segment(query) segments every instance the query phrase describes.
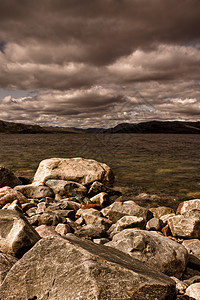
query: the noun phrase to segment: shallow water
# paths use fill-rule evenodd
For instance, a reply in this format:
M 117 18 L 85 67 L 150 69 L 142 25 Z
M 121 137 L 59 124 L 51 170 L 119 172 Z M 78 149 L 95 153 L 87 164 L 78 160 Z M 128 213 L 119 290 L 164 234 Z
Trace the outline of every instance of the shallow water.
M 157 134 L 39 134 L 33 135 L 29 134 L 23 135 L 11 134 L 13 135 L 0 135 L 0 164 L 12 169 L 19 176 L 25 176 L 31 178 L 34 174 L 40 161 L 46 158 L 55 157 L 79 157 L 92 158 L 108 164 L 113 170 L 116 176 L 115 185 L 126 194 L 128 198 L 143 192 L 160 195 L 164 199 L 161 204 L 168 204 L 167 201 L 175 202 L 169 205 L 174 206 L 181 200 L 200 197 L 200 135 Z

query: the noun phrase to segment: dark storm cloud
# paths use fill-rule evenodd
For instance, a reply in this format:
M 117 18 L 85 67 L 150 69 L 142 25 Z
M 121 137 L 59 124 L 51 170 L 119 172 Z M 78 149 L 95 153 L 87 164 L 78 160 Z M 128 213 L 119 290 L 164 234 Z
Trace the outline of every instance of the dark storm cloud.
M 40 1 L 16 0 L 0 0 L 0 88 L 15 90 L 34 90 L 35 94 L 28 97 L 21 97 L 17 95 L 9 94 L 0 98 L 0 119 L 57 125 L 76 126 L 110 126 L 115 125 L 120 121 L 136 122 L 154 119 L 178 119 L 197 120 L 199 116 L 200 86 L 199 70 L 200 66 L 200 0 L 194 0 L 82 0 L 44 0 Z

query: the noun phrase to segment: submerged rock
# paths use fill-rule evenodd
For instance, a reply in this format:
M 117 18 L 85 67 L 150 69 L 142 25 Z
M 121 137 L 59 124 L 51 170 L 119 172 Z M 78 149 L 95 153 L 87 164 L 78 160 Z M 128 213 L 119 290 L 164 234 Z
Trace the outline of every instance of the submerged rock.
M 9 272 L 0 288 L 0 292 L 2 299 L 6 300 L 17 299 L 23 300 L 32 299 L 68 300 L 81 299 L 99 300 L 114 299 L 150 300 L 155 299 L 159 300 L 164 299 L 174 299 L 175 293 L 175 283 L 170 278 L 137 260 L 122 252 L 103 245 L 99 245 L 86 241 L 81 240 L 70 234 L 65 238 L 55 236 L 42 239 L 30 251 L 25 254 L 21 260 L 17 262 Z
M 8 186 L 12 188 L 22 183 L 20 179 L 14 175 L 14 173 L 10 170 L 4 167 L 0 166 L 0 188 L 6 186 Z
M 103 163 L 101 163 L 91 159 L 77 158 L 53 158 L 44 160 L 40 163 L 36 173 L 34 177 L 34 182 L 45 182 L 50 179 L 57 179 L 61 180 L 74 181 L 86 185 L 91 183 L 95 181 L 99 181 L 108 185 L 112 184 L 114 180 L 114 176 L 112 171 L 110 167 Z

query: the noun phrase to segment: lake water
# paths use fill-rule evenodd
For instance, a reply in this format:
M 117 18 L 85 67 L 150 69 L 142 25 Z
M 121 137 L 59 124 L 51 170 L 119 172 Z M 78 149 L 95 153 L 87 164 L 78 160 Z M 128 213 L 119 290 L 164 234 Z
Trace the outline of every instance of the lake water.
M 113 170 L 116 176 L 115 187 L 119 189 L 125 194 L 127 199 L 129 199 L 140 193 L 147 193 L 160 195 L 162 201 L 158 201 L 153 205 L 169 205 L 175 207 L 182 200 L 200 197 L 200 135 L 157 134 L 50 134 L 22 135 L 12 134 L 10 135 L 0 135 L 0 164 L 10 168 L 19 176 L 33 177 L 40 161 L 46 158 L 57 157 L 78 157 L 91 158 L 108 164 Z

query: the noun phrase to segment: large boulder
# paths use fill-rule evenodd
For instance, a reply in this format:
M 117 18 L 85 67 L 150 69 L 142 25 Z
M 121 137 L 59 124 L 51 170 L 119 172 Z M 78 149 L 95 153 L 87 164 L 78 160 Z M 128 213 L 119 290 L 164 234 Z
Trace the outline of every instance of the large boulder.
M 22 193 L 25 197 L 29 198 L 38 199 L 48 197 L 54 197 L 54 194 L 51 188 L 42 184 L 34 183 L 33 184 L 23 185 L 16 186 L 14 189 L 17 191 Z
M 17 262 L 17 258 L 16 258 L 11 255 L 2 253 L 1 251 L 0 254 L 0 284 L 2 283 L 6 275 L 12 266 Z
M 27 220 L 22 213 L 12 210 L 8 210 L 0 210 L 0 250 L 4 253 L 13 255 L 17 257 L 20 257 L 34 245 L 40 238 L 40 237 L 33 227 L 29 224 Z
M 10 170 L 4 167 L 0 166 L 0 188 L 6 186 L 12 187 L 13 189 L 13 187 L 22 183 L 20 179 L 14 175 L 14 173 Z
M 133 257 L 143 262 L 147 262 L 148 263 L 158 270 L 170 276 L 174 276 L 180 279 L 185 269 L 187 264 L 188 254 L 187 250 L 183 246 L 172 240 L 162 236 L 156 232 L 137 229 L 126 229 L 115 235 L 114 236 L 112 241 L 106 244 L 107 245 L 118 249 L 127 253 Z
M 173 217 L 169 218 L 168 223 L 169 226 L 173 236 L 175 237 L 192 238 L 200 238 L 200 210 L 190 210 L 185 212 L 181 215 L 177 215 Z
M 96 161 L 91 159 L 77 158 L 52 158 L 44 160 L 40 163 L 35 175 L 33 182 L 45 182 L 50 179 L 57 179 L 61 180 L 74 181 L 82 184 L 87 185 L 95 181 L 99 181 L 106 184 L 112 184 L 114 180 L 114 176 L 112 170 L 106 164 L 102 163 Z
M 103 215 L 108 217 L 113 223 L 115 223 L 124 216 L 132 216 L 141 217 L 147 220 L 152 216 L 152 214 L 149 210 L 138 205 L 133 201 L 126 201 L 124 202 L 115 202 L 108 207 L 102 210 Z
M 174 299 L 175 293 L 175 285 L 174 281 L 165 275 L 132 258 L 128 255 L 120 251 L 102 245 L 98 245 L 88 241 L 84 241 L 69 234 L 66 238 L 54 236 L 45 238 L 41 240 L 15 264 L 9 272 L 0 288 L 1 298 L 5 300 L 19 299 L 22 300 L 32 299 L 71 300 L 80 299 L 84 300 L 88 299 L 93 300 L 117 299 L 148 300 Z

